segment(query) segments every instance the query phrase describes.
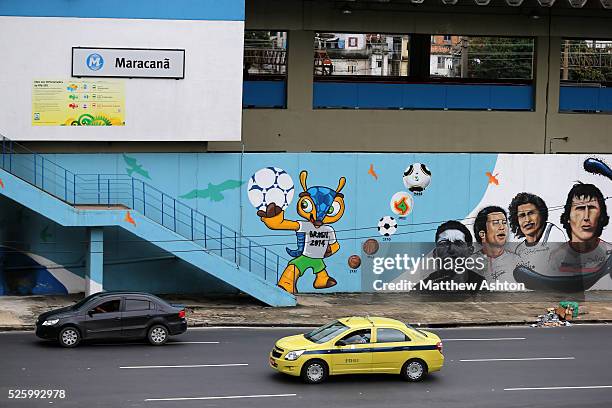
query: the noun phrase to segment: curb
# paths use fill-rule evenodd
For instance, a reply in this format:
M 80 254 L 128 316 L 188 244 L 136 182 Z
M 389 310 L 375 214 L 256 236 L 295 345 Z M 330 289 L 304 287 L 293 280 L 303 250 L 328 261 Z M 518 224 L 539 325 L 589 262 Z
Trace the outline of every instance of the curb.
M 262 322 L 248 323 L 233 323 L 228 322 L 210 323 L 197 322 L 188 324 L 188 327 L 199 328 L 206 327 L 217 328 L 215 327 L 226 328 L 246 327 L 253 328 L 315 328 L 321 326 L 317 324 L 293 323 L 266 323 Z M 492 327 L 515 326 L 522 326 L 529 327 L 534 321 L 507 321 L 503 322 L 448 322 L 425 324 L 421 325 L 417 324 L 411 324 L 417 328 L 450 328 L 473 327 Z M 20 326 L 0 326 L 0 332 L 25 331 L 35 331 L 35 325 L 22 325 Z M 589 320 L 572 321 L 571 325 L 592 324 L 612 324 L 612 319 L 606 319 L 598 320 L 593 319 Z
M 417 328 L 443 328 L 466 327 L 491 327 L 514 326 L 523 326 L 528 327 L 536 321 L 516 321 L 494 322 L 448 322 L 425 324 L 421 324 L 411 323 L 411 325 Z M 229 323 L 225 322 L 217 323 L 203 323 L 200 322 L 189 324 L 189 327 L 251 327 L 255 328 L 259 327 L 264 328 L 276 327 L 281 328 L 306 328 L 310 327 L 314 328 L 322 326 L 321 324 L 295 323 Z M 601 320 L 589 320 L 571 321 L 571 325 L 590 324 L 607 324 L 612 323 L 612 319 L 605 319 Z

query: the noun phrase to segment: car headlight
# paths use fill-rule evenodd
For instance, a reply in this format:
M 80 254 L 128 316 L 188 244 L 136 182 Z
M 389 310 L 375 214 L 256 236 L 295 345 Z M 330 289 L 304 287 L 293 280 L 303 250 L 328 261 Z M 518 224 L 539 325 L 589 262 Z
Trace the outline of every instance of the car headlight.
M 286 360 L 293 361 L 300 357 L 305 351 L 306 350 L 298 350 L 294 351 L 290 351 L 285 357 Z
M 50 320 L 45 320 L 42 325 L 45 326 L 52 326 L 58 323 L 59 321 L 59 319 L 48 319 Z

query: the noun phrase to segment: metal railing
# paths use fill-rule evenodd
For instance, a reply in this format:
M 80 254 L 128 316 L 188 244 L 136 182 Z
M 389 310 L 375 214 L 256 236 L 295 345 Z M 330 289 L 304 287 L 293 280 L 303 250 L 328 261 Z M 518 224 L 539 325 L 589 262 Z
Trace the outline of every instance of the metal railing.
M 71 205 L 94 205 L 123 206 L 138 212 L 147 218 L 178 234 L 186 241 L 192 242 L 208 252 L 217 255 L 273 284 L 278 283 L 278 278 L 286 259 L 219 222 L 145 182 L 126 175 L 114 174 L 77 174 L 1 135 L 2 139 L 0 165 L 6 171 L 53 196 Z

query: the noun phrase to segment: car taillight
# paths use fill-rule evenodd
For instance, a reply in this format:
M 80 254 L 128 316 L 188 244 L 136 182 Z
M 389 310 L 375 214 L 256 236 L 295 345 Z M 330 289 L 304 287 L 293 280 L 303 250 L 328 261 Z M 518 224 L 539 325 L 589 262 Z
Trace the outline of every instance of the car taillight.
M 436 348 L 441 354 L 443 350 L 443 344 L 441 341 L 436 344 Z
M 181 318 L 185 318 L 186 315 L 185 310 L 181 310 L 178 315 L 180 319 Z

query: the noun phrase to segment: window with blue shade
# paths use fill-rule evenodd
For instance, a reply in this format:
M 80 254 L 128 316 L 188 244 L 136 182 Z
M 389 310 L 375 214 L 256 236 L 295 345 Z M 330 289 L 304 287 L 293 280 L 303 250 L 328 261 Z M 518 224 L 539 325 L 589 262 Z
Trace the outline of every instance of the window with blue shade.
M 287 59 L 287 31 L 278 31 L 246 30 L 244 40 L 243 85 L 243 108 L 286 108 Z

